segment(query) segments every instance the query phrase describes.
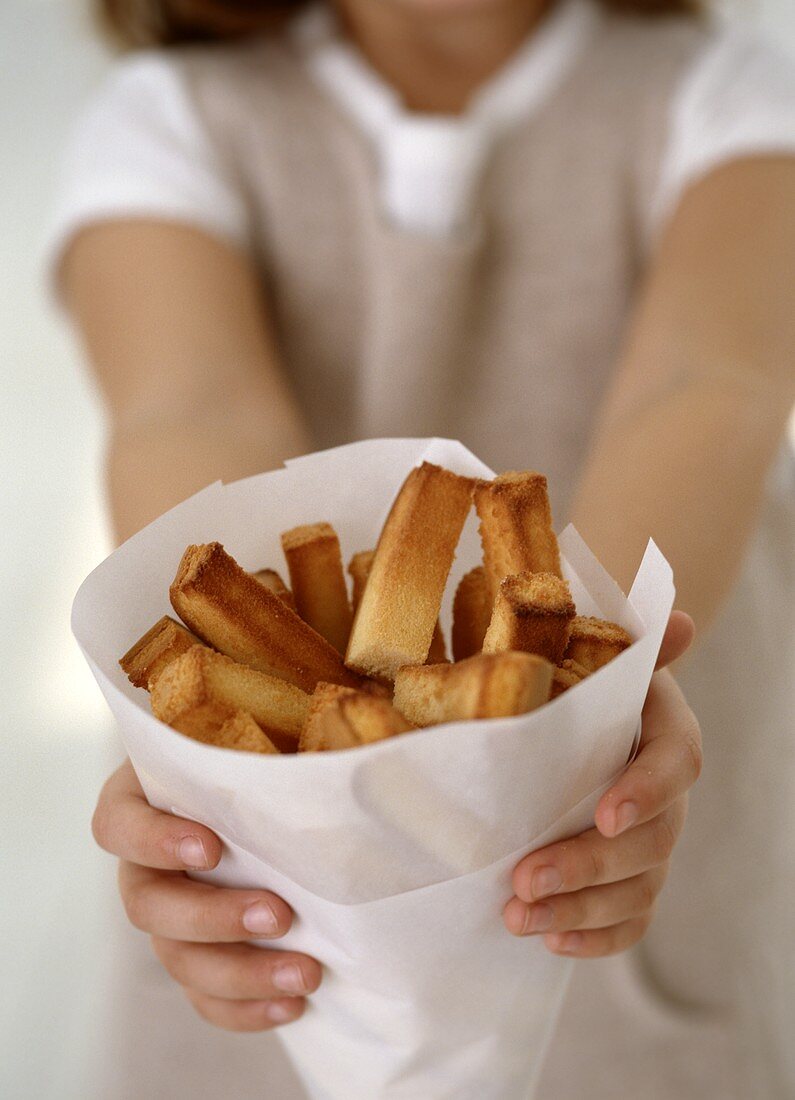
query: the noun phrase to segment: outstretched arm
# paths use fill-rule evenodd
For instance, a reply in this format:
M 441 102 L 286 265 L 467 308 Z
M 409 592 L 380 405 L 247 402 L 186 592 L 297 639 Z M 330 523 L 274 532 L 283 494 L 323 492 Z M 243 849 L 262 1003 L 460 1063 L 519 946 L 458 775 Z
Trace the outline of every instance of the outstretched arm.
M 693 616 L 700 631 L 711 620 L 733 584 L 762 499 L 765 477 L 780 444 L 795 397 L 795 307 L 795 158 L 769 157 L 734 162 L 710 174 L 686 193 L 664 234 L 635 315 L 615 382 L 602 410 L 592 449 L 575 500 L 572 519 L 605 566 L 625 586 L 631 581 L 649 534 L 657 541 L 675 569 L 678 605 Z
M 279 466 L 284 459 L 312 449 L 309 433 L 280 367 L 266 309 L 261 280 L 244 254 L 197 229 L 153 221 L 132 220 L 95 225 L 80 233 L 64 258 L 63 281 L 68 305 L 76 321 L 107 404 L 110 421 L 108 472 L 110 503 L 117 536 L 123 540 L 176 503 L 218 478 L 233 480 Z

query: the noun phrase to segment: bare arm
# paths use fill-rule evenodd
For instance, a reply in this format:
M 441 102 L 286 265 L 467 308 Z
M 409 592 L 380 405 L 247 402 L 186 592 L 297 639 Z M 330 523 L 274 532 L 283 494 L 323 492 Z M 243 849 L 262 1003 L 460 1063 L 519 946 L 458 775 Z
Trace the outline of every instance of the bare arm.
M 110 412 L 108 468 L 110 503 L 117 537 L 126 538 L 165 510 L 216 479 L 232 480 L 278 466 L 284 459 L 311 449 L 311 440 L 299 410 L 280 371 L 258 276 L 244 255 L 196 229 L 138 220 L 101 224 L 81 232 L 67 253 L 63 273 L 67 302 L 77 322 Z
M 758 511 L 766 474 L 781 442 L 795 395 L 795 159 L 767 158 L 736 162 L 716 171 L 688 191 L 666 231 L 632 325 L 623 359 L 604 407 L 573 509 L 573 520 L 598 555 L 623 585 L 629 583 L 650 534 L 674 564 L 679 605 L 690 613 L 701 628 L 711 620 L 734 581 Z

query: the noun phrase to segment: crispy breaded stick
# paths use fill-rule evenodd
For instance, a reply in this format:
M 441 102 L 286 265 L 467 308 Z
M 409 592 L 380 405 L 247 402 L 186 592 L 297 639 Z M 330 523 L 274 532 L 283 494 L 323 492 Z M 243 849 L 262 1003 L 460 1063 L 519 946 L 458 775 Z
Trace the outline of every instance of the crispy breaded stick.
M 572 621 L 570 635 L 566 653 L 567 658 L 577 661 L 589 671 L 595 671 L 607 663 L 632 644 L 632 638 L 626 630 L 614 623 L 593 617 L 577 616 Z
M 279 754 L 278 749 L 248 713 L 239 711 L 224 722 L 211 742 L 220 747 L 269 754 Z
M 132 683 L 138 687 L 149 688 L 169 663 L 199 642 L 198 638 L 183 626 L 168 616 L 164 616 L 141 637 L 118 662 Z
M 519 472 L 507 471 L 491 481 L 478 481 L 474 491 L 474 501 L 479 518 L 485 570 L 492 605 L 497 596 L 500 583 L 506 576 L 529 572 L 545 572 L 561 576 L 559 549 L 553 529 L 546 479 L 543 475 L 530 471 Z
M 375 550 L 368 550 L 355 553 L 348 564 L 348 572 L 352 579 L 352 606 L 354 614 L 358 608 L 370 571 L 375 554 Z
M 566 658 L 554 671 L 550 698 L 555 698 L 569 688 L 574 686 L 589 675 L 589 671 L 577 662 Z
M 295 751 L 301 729 L 308 714 L 310 702 L 308 695 L 290 683 L 240 664 L 201 645 L 196 645 L 169 665 L 153 686 L 151 701 L 155 716 L 180 731 L 201 740 L 211 739 L 223 725 L 241 711 L 247 713 L 282 752 Z
M 321 708 L 317 714 L 315 736 L 321 750 L 338 750 L 375 742 L 411 730 L 412 726 L 387 700 L 358 692 L 345 692 Z
M 341 653 L 345 652 L 351 627 L 352 615 L 342 564 L 338 537 L 330 524 L 324 522 L 292 528 L 281 535 L 283 551 L 287 560 L 295 606 L 299 615 Z
M 502 652 L 494 654 L 479 654 L 450 665 L 405 666 L 398 671 L 395 681 L 395 705 L 404 716 L 419 727 L 461 720 L 503 717 L 525 713 L 547 702 L 553 675 L 553 667 L 547 660 L 534 654 L 514 652 Z
M 295 601 L 292 593 L 289 588 L 285 585 L 279 573 L 275 570 L 267 568 L 258 571 L 252 574 L 258 581 L 281 599 L 289 607 L 294 611 L 296 610 Z
M 354 614 L 357 609 L 366 584 L 376 551 L 363 551 L 354 555 L 348 566 L 348 571 L 353 580 L 353 596 L 352 601 Z M 447 650 L 443 631 L 438 617 L 433 632 L 426 663 L 430 664 L 447 662 Z
M 462 576 L 455 594 L 453 608 L 452 647 L 454 661 L 459 661 L 481 651 L 491 615 L 492 602 L 489 595 L 484 566 L 479 566 Z
M 321 683 L 317 684 L 311 697 L 307 719 L 300 733 L 298 751 L 322 751 L 324 747 L 323 740 L 323 727 L 319 720 L 319 716 L 324 709 L 343 695 L 354 693 L 353 689 L 335 684 Z
M 187 547 L 170 591 L 172 605 L 185 623 L 204 641 L 243 664 L 289 681 L 310 692 L 319 680 L 358 686 L 361 680 L 345 668 L 339 653 L 280 599 L 241 568 L 217 543 Z
M 483 646 L 484 653 L 512 650 L 541 654 L 554 665 L 561 663 L 568 641 L 571 622 L 575 615 L 575 608 L 566 581 L 550 573 L 525 573 L 505 578 L 501 584 Z
M 386 679 L 393 679 L 398 668 L 406 664 L 421 664 L 427 659 L 445 585 L 460 534 L 471 503 L 472 480 L 426 462 L 411 471 L 397 495 L 381 534 L 367 583 L 356 614 L 345 661 L 350 668 Z

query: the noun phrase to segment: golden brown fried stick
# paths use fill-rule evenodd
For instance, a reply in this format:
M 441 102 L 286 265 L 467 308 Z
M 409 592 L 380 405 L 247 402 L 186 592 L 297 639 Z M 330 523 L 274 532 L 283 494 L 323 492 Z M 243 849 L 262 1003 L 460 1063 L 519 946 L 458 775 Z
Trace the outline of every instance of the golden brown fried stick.
M 267 754 L 279 754 L 278 750 L 271 740 L 257 724 L 249 713 L 239 711 L 225 721 L 213 737 L 212 743 L 220 747 Z
M 354 614 L 361 600 L 376 551 L 363 551 L 354 555 L 348 566 L 348 571 L 353 580 L 353 594 L 352 602 Z M 433 664 L 447 661 L 447 650 L 443 631 L 438 617 L 433 632 L 426 663 Z
M 614 623 L 592 617 L 576 616 L 572 621 L 568 645 L 565 652 L 567 658 L 576 661 L 589 671 L 595 671 L 607 663 L 632 644 L 632 638 L 626 630 Z
M 571 622 L 575 615 L 575 608 L 566 581 L 550 573 L 525 573 L 505 578 L 501 584 L 483 645 L 483 653 L 513 650 L 541 654 L 554 665 L 561 663 L 568 641 Z
M 290 683 L 240 664 L 201 645 L 196 645 L 168 666 L 153 685 L 151 701 L 155 716 L 180 731 L 201 740 L 213 740 L 225 723 L 239 712 L 247 712 L 281 752 L 295 751 L 301 729 L 308 714 L 310 702 L 308 695 Z
M 267 568 L 258 571 L 252 574 L 258 581 L 281 599 L 289 607 L 294 611 L 296 610 L 295 601 L 292 593 L 289 588 L 285 585 L 279 573 L 275 570 Z
M 348 564 L 348 572 L 352 579 L 352 606 L 354 614 L 358 608 L 370 571 L 375 554 L 375 550 L 368 550 L 355 553 Z
M 414 727 L 386 700 L 362 693 L 344 691 L 319 709 L 315 721 L 314 742 L 320 750 L 338 750 L 371 743 L 408 731 Z
M 491 615 L 492 603 L 488 589 L 484 566 L 478 566 L 463 576 L 455 593 L 453 609 L 452 645 L 454 661 L 459 661 L 481 651 Z
M 546 477 L 531 471 L 518 472 L 508 470 L 491 481 L 478 481 L 473 496 L 479 519 L 486 577 L 492 606 L 501 582 L 506 576 L 529 572 L 544 572 L 561 576 L 559 549 L 553 529 Z
M 235 660 L 266 673 L 283 678 L 310 692 L 319 680 L 359 687 L 360 679 L 345 668 L 339 653 L 280 599 L 241 568 L 217 543 L 187 547 L 170 591 L 172 605 L 186 625 L 203 640 Z
M 450 665 L 405 666 L 398 671 L 395 681 L 395 706 L 407 719 L 420 726 L 463 720 L 505 717 L 528 712 L 548 701 L 554 668 L 547 660 L 534 654 L 514 652 L 502 652 L 494 654 L 479 654 Z
M 324 747 L 323 740 L 323 727 L 319 720 L 319 716 L 324 709 L 343 695 L 354 693 L 353 689 L 335 684 L 321 683 L 317 684 L 311 697 L 307 719 L 300 733 L 298 751 L 322 751 Z
M 566 658 L 554 671 L 550 698 L 555 698 L 569 688 L 574 686 L 589 675 L 589 671 L 577 662 Z
M 463 525 L 471 504 L 472 481 L 429 463 L 424 463 L 408 475 L 394 502 L 381 534 L 367 583 L 356 614 L 346 656 L 346 664 L 355 670 L 386 679 L 393 679 L 398 668 L 406 664 L 421 664 L 427 659 L 445 585 Z
M 169 663 L 199 642 L 198 638 L 183 626 L 168 616 L 164 616 L 141 637 L 118 662 L 132 683 L 138 687 L 149 688 Z
M 331 524 L 323 523 L 299 526 L 283 533 L 281 537 L 283 549 L 288 565 L 293 596 L 298 614 L 341 653 L 345 652 L 351 627 L 352 615 L 342 564 L 338 537 Z

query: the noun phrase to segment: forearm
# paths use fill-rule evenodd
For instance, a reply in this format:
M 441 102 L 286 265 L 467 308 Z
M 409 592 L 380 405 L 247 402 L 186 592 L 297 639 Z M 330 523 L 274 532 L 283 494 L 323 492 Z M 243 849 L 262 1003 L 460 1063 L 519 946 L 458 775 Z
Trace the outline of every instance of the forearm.
M 650 409 L 604 424 L 597 435 L 574 502 L 572 520 L 605 566 L 625 589 L 630 585 L 649 537 L 654 539 L 673 565 L 678 606 L 693 616 L 700 631 L 712 620 L 735 581 L 763 499 L 765 478 L 786 427 L 788 401 L 779 393 L 778 401 L 744 386 L 725 386 L 718 377 L 700 376 L 679 386 Z
M 296 409 L 282 405 L 278 417 L 271 414 L 264 394 L 245 393 L 218 403 L 209 402 L 177 416 L 116 423 L 111 430 L 107 455 L 106 475 L 112 521 L 117 540 L 122 541 L 177 503 L 216 480 L 231 481 L 278 467 L 285 459 L 312 450 L 310 435 Z
M 795 392 L 792 352 L 795 334 L 791 295 L 795 274 L 795 160 L 771 158 L 730 164 L 694 186 L 682 201 L 663 238 L 640 298 L 613 385 L 602 410 L 572 512 L 575 523 L 622 585 L 630 582 L 649 536 L 655 539 L 674 566 L 679 604 L 703 628 L 716 613 L 736 577 L 762 502 L 766 474 L 784 435 Z

